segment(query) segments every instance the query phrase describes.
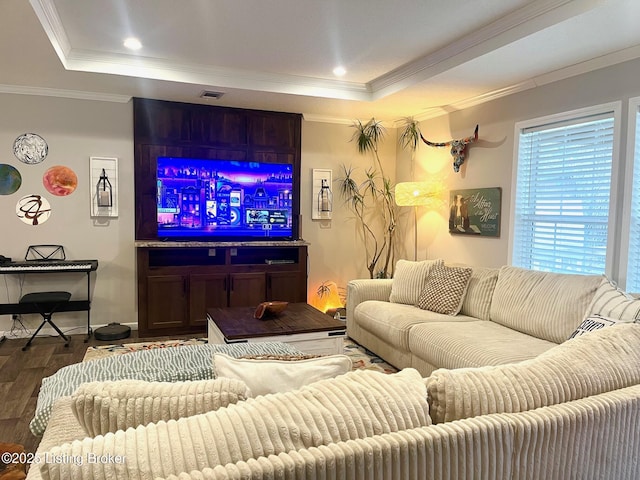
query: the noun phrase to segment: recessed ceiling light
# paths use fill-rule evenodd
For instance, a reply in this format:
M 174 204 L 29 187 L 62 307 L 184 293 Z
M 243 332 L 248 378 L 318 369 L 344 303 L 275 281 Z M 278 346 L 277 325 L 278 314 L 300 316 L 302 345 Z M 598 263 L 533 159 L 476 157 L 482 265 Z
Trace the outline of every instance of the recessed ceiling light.
M 345 75 L 346 74 L 346 70 L 345 68 L 341 66 L 338 66 L 333 69 L 333 74 L 340 77 Z
M 129 37 L 124 40 L 123 45 L 127 48 L 133 50 L 138 50 L 142 48 L 142 44 L 141 44 L 140 40 L 134 37 Z

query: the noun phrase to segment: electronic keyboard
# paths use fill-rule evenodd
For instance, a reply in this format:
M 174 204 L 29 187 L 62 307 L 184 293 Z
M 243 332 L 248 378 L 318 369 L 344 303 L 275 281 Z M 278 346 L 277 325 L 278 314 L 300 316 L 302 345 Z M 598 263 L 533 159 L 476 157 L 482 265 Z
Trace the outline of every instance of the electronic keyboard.
M 31 273 L 68 272 L 72 271 L 83 272 L 88 272 L 97 270 L 98 266 L 98 260 L 57 260 L 32 260 L 9 262 L 0 264 L 0 274 L 13 273 Z

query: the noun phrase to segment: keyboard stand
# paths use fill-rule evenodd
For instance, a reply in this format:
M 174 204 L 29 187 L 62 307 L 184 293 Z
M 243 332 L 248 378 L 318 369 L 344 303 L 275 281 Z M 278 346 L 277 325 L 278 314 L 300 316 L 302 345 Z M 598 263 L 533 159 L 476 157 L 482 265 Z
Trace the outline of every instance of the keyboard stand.
M 90 312 L 91 308 L 91 272 L 97 269 L 97 261 L 92 261 L 96 263 L 88 270 L 68 270 L 62 271 L 53 269 L 53 270 L 24 271 L 18 270 L 12 271 L 4 269 L 0 274 L 18 274 L 27 275 L 36 273 L 39 274 L 45 274 L 56 273 L 60 274 L 81 273 L 86 273 L 87 279 L 87 287 L 86 300 L 71 300 L 60 305 L 55 312 L 87 311 L 87 335 L 84 342 L 88 342 L 93 333 L 91 326 Z M 0 304 L 0 315 L 26 314 L 33 313 L 41 314 L 40 310 L 32 303 L 19 303 L 14 303 Z M 12 264 L 4 264 L 5 267 Z

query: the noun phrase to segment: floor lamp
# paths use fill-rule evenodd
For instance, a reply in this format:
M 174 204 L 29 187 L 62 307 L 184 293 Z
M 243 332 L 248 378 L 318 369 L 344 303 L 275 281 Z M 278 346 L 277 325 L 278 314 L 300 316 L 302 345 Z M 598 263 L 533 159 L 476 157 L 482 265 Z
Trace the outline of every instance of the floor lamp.
M 398 206 L 414 206 L 414 260 L 417 260 L 417 207 L 429 204 L 437 194 L 434 189 L 432 184 L 425 182 L 402 182 L 395 185 L 395 201 Z

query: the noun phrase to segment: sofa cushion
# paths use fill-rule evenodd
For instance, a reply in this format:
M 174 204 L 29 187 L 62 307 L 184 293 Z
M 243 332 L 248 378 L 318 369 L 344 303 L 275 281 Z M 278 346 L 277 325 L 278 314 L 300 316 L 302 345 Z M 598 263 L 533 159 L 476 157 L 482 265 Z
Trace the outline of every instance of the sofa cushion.
M 438 423 L 492 413 L 513 413 L 566 402 L 622 388 L 640 383 L 640 325 L 629 323 L 612 328 L 606 328 L 587 335 L 577 337 L 553 348 L 535 358 L 514 364 L 452 370 L 438 369 L 426 380 L 432 420 Z
M 399 304 L 394 304 L 382 301 L 369 300 L 361 303 L 354 309 L 354 319 L 358 326 L 393 346 L 406 351 L 409 347 L 409 331 L 414 325 L 434 321 L 443 321 L 462 322 L 475 320 L 474 318 L 461 315 L 451 316 L 420 309 L 414 306 Z
M 592 299 L 587 311 L 587 316 L 598 315 L 618 320 L 635 321 L 640 321 L 640 300 L 633 297 L 617 287 L 614 283 L 610 282 L 607 278 L 603 278 Z
M 443 260 L 439 259 L 434 260 L 416 261 L 400 260 L 397 261 L 394 272 L 390 297 L 389 301 L 393 303 L 399 303 L 412 305 L 416 305 L 420 294 L 424 287 L 427 278 L 433 265 L 443 264 Z
M 447 266 L 442 264 L 433 266 L 427 278 L 424 288 L 420 294 L 418 301 L 418 307 L 424 310 L 429 310 L 438 313 L 449 315 L 457 315 L 460 311 L 467 289 L 472 270 L 470 267 L 461 267 Z
M 489 365 L 496 365 L 520 361 L 532 358 L 554 347 L 555 343 L 540 339 L 508 328 L 494 322 L 477 320 L 466 322 L 430 322 L 414 326 L 409 337 L 409 348 L 413 356 L 417 357 L 427 363 L 438 367 L 447 368 L 479 367 Z
M 490 320 L 489 314 L 494 290 L 497 282 L 499 270 L 498 268 L 472 267 L 472 271 L 467 290 L 460 313 L 483 320 Z
M 113 478 L 143 479 L 160 478 L 209 467 L 316 446 L 430 425 L 425 383 L 419 373 L 411 368 L 392 375 L 366 370 L 360 370 L 305 386 L 298 390 L 262 396 L 210 412 L 167 422 L 160 422 L 63 445 L 52 449 L 49 454 L 69 458 L 74 455 L 118 455 L 127 461 L 91 463 L 84 462 L 48 463 L 41 465 L 43 476 L 51 480 Z
M 328 378 L 332 378 L 351 371 L 352 367 L 351 359 L 345 355 L 334 355 L 298 360 L 294 359 L 286 360 L 235 358 L 225 354 L 217 353 L 214 356 L 214 370 L 217 377 L 225 377 L 238 380 L 247 385 L 251 392 L 252 396 L 264 395 L 270 393 L 282 392 L 296 389 L 308 384 Z
M 601 280 L 601 276 L 575 275 L 535 271 L 504 265 L 500 270 L 490 309 L 490 317 L 492 321 L 539 338 L 557 343 L 564 342 L 585 317 L 588 307 Z
M 150 382 L 138 380 L 126 380 L 84 383 L 79 386 L 72 396 L 72 410 L 78 421 L 90 436 L 102 435 L 106 433 L 159 421 L 180 418 L 210 411 L 249 398 L 251 394 L 246 384 L 239 379 L 219 378 L 221 379 L 179 382 Z
M 51 419 L 37 447 L 37 452 L 43 452 L 49 450 L 53 447 L 79 439 L 83 439 L 87 436 L 87 432 L 82 426 L 73 412 L 73 405 L 74 401 L 71 396 L 63 396 L 56 400 L 52 406 Z

